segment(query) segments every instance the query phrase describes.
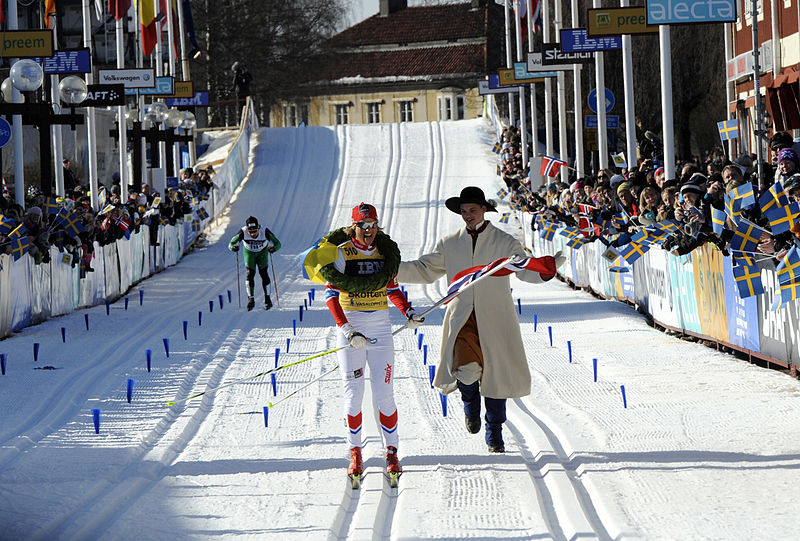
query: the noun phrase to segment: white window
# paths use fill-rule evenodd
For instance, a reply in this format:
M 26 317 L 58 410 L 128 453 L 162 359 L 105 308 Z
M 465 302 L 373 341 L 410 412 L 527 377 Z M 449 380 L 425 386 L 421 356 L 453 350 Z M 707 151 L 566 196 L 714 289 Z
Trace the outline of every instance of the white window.
M 372 103 L 367 103 L 367 122 L 371 124 L 380 123 L 381 121 L 381 102 L 374 102 Z
M 335 124 L 340 125 L 349 124 L 349 104 L 335 104 Z
M 283 105 L 283 127 L 293 127 L 297 125 L 297 108 L 295 104 Z
M 439 120 L 452 120 L 452 100 L 450 96 L 439 96 Z
M 465 97 L 462 89 L 455 87 L 450 87 L 439 90 L 437 98 L 439 111 L 439 121 L 457 120 L 465 119 Z
M 398 103 L 399 115 L 398 115 L 400 122 L 413 122 L 413 101 L 400 101 Z

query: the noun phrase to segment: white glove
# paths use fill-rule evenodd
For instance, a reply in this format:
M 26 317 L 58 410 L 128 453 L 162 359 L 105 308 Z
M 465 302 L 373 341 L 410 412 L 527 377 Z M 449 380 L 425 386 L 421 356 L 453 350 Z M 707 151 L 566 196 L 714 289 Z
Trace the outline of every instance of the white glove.
M 554 257 L 556 266 L 557 269 L 566 263 L 566 258 L 562 253 L 560 250 L 559 251 L 555 253 L 553 257 Z
M 349 342 L 350 346 L 355 349 L 359 349 L 364 348 L 367 344 L 367 340 L 365 336 L 361 333 L 355 330 L 351 323 L 348 322 L 341 326 L 340 328 L 343 333 L 345 337 Z
M 407 328 L 412 329 L 418 328 L 423 325 L 425 318 L 417 314 L 413 308 L 409 308 L 405 314 L 408 320 Z

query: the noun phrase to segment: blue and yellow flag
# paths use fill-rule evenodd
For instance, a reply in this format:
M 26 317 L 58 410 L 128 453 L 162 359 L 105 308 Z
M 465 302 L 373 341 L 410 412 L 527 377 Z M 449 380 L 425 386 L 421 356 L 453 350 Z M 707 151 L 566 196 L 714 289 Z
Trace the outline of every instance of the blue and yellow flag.
M 48 215 L 56 215 L 59 211 L 60 205 L 56 198 L 50 197 L 45 197 L 43 201 L 41 206 L 43 211 Z
M 204 220 L 208 218 L 209 216 L 208 212 L 202 207 L 201 207 L 197 209 L 197 216 L 198 216 L 200 220 Z
M 0 215 L 0 234 L 6 235 L 10 233 L 14 229 L 16 222 L 12 219 L 1 214 Z
M 725 228 L 726 220 L 726 214 L 724 211 L 712 206 L 711 211 L 711 217 L 713 232 L 720 236 Z
M 631 242 L 619 248 L 619 252 L 629 265 L 632 265 L 640 257 L 651 248 L 648 246 L 643 246 L 633 242 Z
M 776 269 L 778 280 L 781 285 L 796 282 L 800 282 L 800 251 L 798 251 L 797 247 L 793 246 L 785 255 Z
M 773 234 L 774 235 L 786 232 L 792 229 L 796 220 L 800 214 L 800 203 L 796 202 L 790 205 L 784 206 L 779 204 L 771 205 L 767 210 L 763 212 L 764 216 L 769 220 L 769 224 Z
M 498 190 L 497 195 L 500 199 L 505 199 L 506 196 L 508 196 L 509 192 L 506 188 L 500 188 L 502 189 Z
M 764 293 L 764 289 L 763 284 L 760 278 L 760 271 L 758 267 L 754 265 L 745 265 L 741 264 L 733 267 L 733 273 L 740 296 L 742 299 L 755 296 Z
M 558 224 L 544 220 L 540 225 L 540 237 L 545 240 L 549 241 L 553 239 L 556 231 L 558 228 Z
M 30 245 L 27 237 L 23 236 L 21 237 L 9 237 L 9 242 L 11 246 L 12 254 L 15 261 L 21 258 L 24 254 L 28 252 Z
M 738 121 L 736 118 L 718 122 L 718 130 L 722 141 L 733 139 L 739 137 Z
M 509 221 L 510 215 L 512 214 L 508 213 L 503 213 L 500 218 L 499 221 L 501 223 L 507 224 Z
M 300 258 L 302 262 L 302 273 L 304 278 L 324 285 L 327 281 L 320 275 L 319 271 L 325 266 L 336 261 L 339 257 L 339 251 L 337 246 L 327 241 L 327 238 L 320 238 L 308 249 L 300 254 Z
M 755 224 L 741 217 L 737 224 L 737 228 L 730 242 L 730 246 L 732 250 L 747 252 L 754 252 L 762 235 L 766 231 Z
M 193 219 L 191 223 L 192 231 L 195 232 L 199 232 L 201 228 L 200 223 L 200 221 L 196 219 Z
M 789 205 L 788 197 L 783 186 L 780 182 L 776 182 L 765 192 L 760 196 L 759 201 L 762 213 L 765 213 L 776 205 L 785 206 Z
M 500 142 L 495 142 L 493 147 L 492 150 L 495 154 L 500 154 L 502 148 Z

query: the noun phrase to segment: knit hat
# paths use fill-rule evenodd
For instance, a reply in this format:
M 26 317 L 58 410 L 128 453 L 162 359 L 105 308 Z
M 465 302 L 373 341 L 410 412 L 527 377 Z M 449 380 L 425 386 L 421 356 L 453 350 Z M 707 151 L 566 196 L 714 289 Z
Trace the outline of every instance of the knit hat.
M 631 185 L 629 182 L 622 182 L 617 188 L 617 193 L 618 195 L 622 193 L 624 191 L 630 191 Z
M 28 209 L 28 214 L 33 215 L 37 215 L 42 216 L 42 211 L 40 207 L 35 206 Z
M 616 174 L 611 177 L 609 182 L 611 187 L 614 188 L 625 181 L 625 178 L 621 175 L 620 174 Z
M 378 221 L 377 211 L 374 206 L 362 202 L 358 205 L 352 209 L 352 219 L 354 223 L 363 221 L 367 220 Z
M 689 181 L 681 186 L 680 191 L 681 195 L 688 193 L 695 193 L 701 196 L 705 191 L 705 187 L 706 177 L 700 173 L 696 173 L 692 175 Z
M 793 162 L 796 166 L 800 165 L 800 160 L 795 152 L 790 148 L 782 148 L 778 153 L 778 163 L 779 163 L 785 160 L 789 160 Z

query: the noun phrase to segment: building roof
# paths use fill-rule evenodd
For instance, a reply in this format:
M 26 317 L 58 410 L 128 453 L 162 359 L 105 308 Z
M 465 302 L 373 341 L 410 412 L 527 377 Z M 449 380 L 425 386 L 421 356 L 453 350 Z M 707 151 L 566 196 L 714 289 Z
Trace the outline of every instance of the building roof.
M 329 43 L 336 53 L 319 73 L 319 80 L 342 85 L 359 85 L 375 83 L 449 80 L 461 77 L 473 78 L 484 75 L 497 67 L 499 61 L 500 39 L 490 28 L 502 23 L 502 8 L 491 3 L 482 3 L 478 9 L 472 9 L 472 2 L 458 4 L 401 8 L 385 17 L 373 16 L 331 38 Z
M 426 79 L 433 76 L 486 74 L 486 47 L 482 45 L 462 45 L 447 47 L 365 52 L 345 53 L 338 57 L 336 62 L 328 65 L 328 70 L 325 78 L 331 81 L 357 77 L 369 79 L 392 77 L 404 77 L 408 79 Z
M 487 35 L 486 7 L 473 10 L 470 3 L 433 6 L 408 7 L 392 13 L 386 17 L 381 17 L 377 14 L 343 31 L 332 38 L 331 43 L 335 48 L 385 44 L 406 44 L 440 40 L 451 41 L 459 39 L 482 37 Z

